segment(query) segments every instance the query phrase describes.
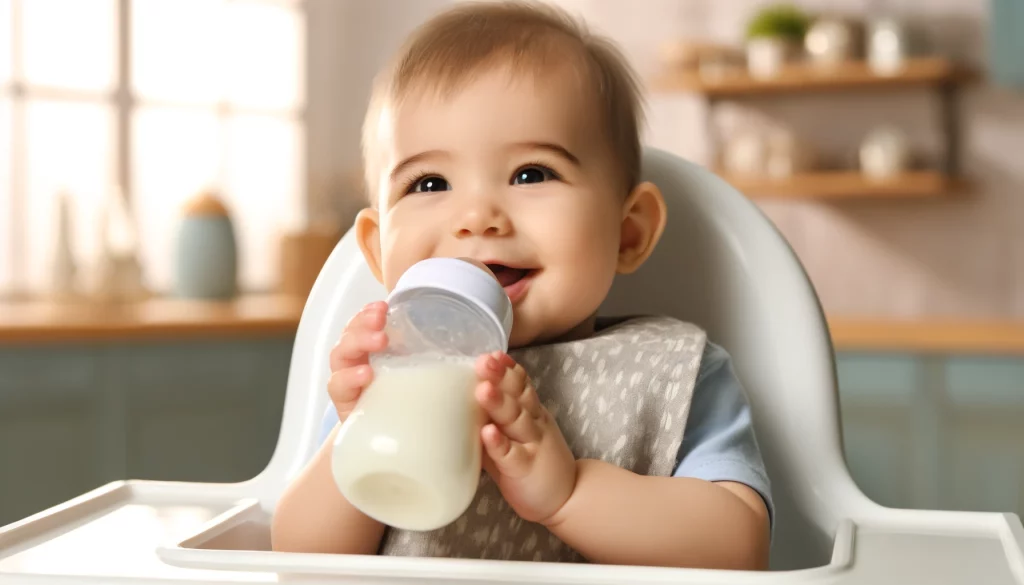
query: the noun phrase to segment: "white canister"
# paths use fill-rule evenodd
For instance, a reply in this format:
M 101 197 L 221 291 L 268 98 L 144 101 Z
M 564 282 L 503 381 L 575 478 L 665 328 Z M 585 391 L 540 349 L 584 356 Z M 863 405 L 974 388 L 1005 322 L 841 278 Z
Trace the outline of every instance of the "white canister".
M 777 179 L 787 178 L 811 168 L 813 164 L 813 159 L 810 147 L 802 141 L 791 131 L 786 130 L 771 132 L 767 139 L 767 157 L 765 163 L 765 171 L 768 176 Z
M 886 179 L 894 177 L 904 172 L 909 168 L 910 160 L 910 152 L 909 143 L 905 133 L 895 128 L 886 126 L 875 129 L 868 134 L 862 143 L 859 154 L 861 168 L 863 173 L 871 179 Z
M 855 42 L 853 29 L 849 23 L 837 18 L 824 18 L 817 21 L 808 32 L 805 38 L 805 50 L 812 64 L 820 67 L 828 68 L 853 59 L 855 55 Z
M 760 79 L 768 79 L 777 76 L 785 66 L 793 52 L 792 43 L 782 38 L 766 37 L 752 38 L 747 42 L 746 49 L 748 70 L 751 76 Z
M 757 176 L 765 174 L 768 151 L 768 147 L 765 137 L 761 133 L 750 131 L 744 131 L 733 137 L 726 142 L 723 154 L 723 162 L 724 170 L 731 175 L 742 176 Z
M 868 25 L 867 44 L 867 59 L 870 69 L 879 75 L 890 75 L 900 71 L 906 59 L 908 51 L 908 41 L 906 32 L 901 23 L 893 18 L 882 18 L 873 21 Z

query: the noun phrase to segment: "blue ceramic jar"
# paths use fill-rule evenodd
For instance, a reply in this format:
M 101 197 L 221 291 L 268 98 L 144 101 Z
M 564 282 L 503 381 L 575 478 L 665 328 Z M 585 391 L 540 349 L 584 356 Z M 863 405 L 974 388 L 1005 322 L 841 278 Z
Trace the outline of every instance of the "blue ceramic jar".
M 177 236 L 175 265 L 174 296 L 197 299 L 222 300 L 233 298 L 238 293 L 238 252 L 234 227 L 225 205 L 213 193 L 203 193 L 186 204 Z

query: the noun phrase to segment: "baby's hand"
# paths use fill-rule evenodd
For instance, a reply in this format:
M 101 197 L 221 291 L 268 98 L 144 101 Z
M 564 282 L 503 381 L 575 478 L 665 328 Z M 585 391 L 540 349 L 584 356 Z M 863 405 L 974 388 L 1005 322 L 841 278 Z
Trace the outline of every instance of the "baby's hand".
M 576 474 L 575 459 L 553 417 L 542 405 L 524 369 L 509 356 L 500 352 L 481 357 L 475 366 L 480 380 L 475 392 L 477 401 L 489 416 L 490 422 L 482 428 L 481 437 L 485 451 L 484 466 L 496 483 L 505 499 L 521 518 L 528 521 L 542 523 L 552 517 L 569 498 L 575 486 Z
M 328 392 L 338 414 L 339 420 L 344 422 L 353 409 L 363 390 L 373 380 L 373 372 L 369 362 L 369 354 L 385 349 L 388 344 L 387 336 L 383 331 L 386 321 L 387 305 L 383 302 L 376 302 L 368 305 L 353 317 L 346 326 L 339 340 L 330 353 L 330 362 L 331 376 L 328 383 Z

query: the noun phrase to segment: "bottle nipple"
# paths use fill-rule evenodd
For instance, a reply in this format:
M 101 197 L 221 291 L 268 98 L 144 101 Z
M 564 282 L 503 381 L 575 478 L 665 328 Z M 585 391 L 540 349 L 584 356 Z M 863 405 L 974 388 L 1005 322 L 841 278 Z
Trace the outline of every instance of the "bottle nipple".
M 479 268 L 484 271 L 491 276 L 497 281 L 497 277 L 493 273 L 485 264 L 475 259 L 466 257 L 461 257 L 457 259 L 466 262 Z

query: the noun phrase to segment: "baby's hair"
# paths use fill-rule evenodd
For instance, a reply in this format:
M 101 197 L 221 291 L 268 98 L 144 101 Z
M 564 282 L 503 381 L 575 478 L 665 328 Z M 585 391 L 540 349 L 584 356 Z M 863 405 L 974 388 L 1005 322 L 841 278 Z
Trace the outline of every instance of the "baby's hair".
M 546 4 L 518 1 L 464 3 L 449 9 L 425 23 L 412 34 L 394 61 L 376 78 L 363 130 L 362 148 L 368 189 L 371 196 L 377 190 L 378 155 L 377 136 L 385 109 L 394 106 L 412 91 L 432 91 L 442 96 L 451 95 L 483 68 L 496 65 L 509 66 L 514 74 L 542 72 L 574 59 L 582 85 L 596 97 L 610 144 L 620 166 L 624 192 L 628 192 L 639 182 L 641 159 L 639 132 L 643 114 L 642 96 L 634 73 L 621 53 L 609 39 L 591 33 L 584 24 L 560 9 Z

